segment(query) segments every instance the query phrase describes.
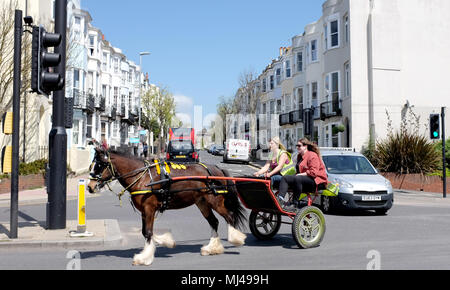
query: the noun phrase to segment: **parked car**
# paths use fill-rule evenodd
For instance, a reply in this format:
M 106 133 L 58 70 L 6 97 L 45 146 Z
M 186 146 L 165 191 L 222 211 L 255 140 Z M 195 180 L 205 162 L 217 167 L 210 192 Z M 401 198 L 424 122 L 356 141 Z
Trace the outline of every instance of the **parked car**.
M 212 154 L 212 152 L 214 148 L 216 145 L 217 144 L 212 144 L 207 150 L 208 153 Z
M 166 158 L 168 161 L 183 162 L 199 162 L 199 155 L 195 148 L 190 140 L 171 140 L 168 145 L 168 149 L 167 151 Z
M 250 141 L 248 140 L 232 139 L 228 139 L 225 144 L 225 150 L 223 156 L 223 162 L 225 163 L 229 161 L 238 161 L 243 162 L 248 164 L 251 158 L 250 151 L 251 153 Z
M 214 147 L 212 153 L 214 155 L 219 155 L 223 156 L 224 154 L 224 146 L 220 145 L 218 145 Z
M 337 197 L 331 197 L 321 196 L 321 204 L 324 212 L 329 212 L 336 208 L 353 209 L 375 210 L 376 213 L 384 215 L 393 206 L 393 189 L 390 181 L 378 173 L 375 168 L 363 154 L 350 151 L 321 149 L 321 154 L 328 176 L 329 183 L 330 182 L 339 184 L 339 193 Z

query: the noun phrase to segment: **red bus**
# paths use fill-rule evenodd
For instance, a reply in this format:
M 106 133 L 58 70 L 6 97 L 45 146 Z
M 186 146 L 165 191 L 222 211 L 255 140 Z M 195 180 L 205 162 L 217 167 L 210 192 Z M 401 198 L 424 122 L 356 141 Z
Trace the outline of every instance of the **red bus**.
M 194 138 L 195 138 L 194 128 L 169 128 L 169 141 L 176 140 L 191 140 L 193 145 L 195 146 L 195 142 Z

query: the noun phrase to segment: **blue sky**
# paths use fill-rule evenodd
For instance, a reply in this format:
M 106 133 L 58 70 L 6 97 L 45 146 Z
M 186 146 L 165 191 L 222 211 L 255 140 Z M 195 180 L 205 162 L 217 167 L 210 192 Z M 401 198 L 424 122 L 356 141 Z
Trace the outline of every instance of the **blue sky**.
M 259 0 L 168 0 L 160 1 L 138 0 L 121 1 L 117 0 L 81 0 L 82 9 L 87 10 L 92 16 L 92 25 L 100 29 L 113 46 L 120 48 L 129 59 L 139 63 L 139 51 L 150 51 L 151 55 L 143 57 L 143 70 L 149 73 L 151 83 L 168 88 L 174 95 L 178 105 L 176 112 L 193 116 L 194 106 L 202 106 L 203 117 L 207 119 L 209 114 L 215 114 L 219 96 L 232 97 L 238 88 L 238 77 L 242 71 L 251 69 L 259 73 L 278 55 L 279 47 L 291 45 L 291 37 L 303 33 L 306 25 L 319 19 L 322 13 L 322 0 L 298 0 L 273 1 Z

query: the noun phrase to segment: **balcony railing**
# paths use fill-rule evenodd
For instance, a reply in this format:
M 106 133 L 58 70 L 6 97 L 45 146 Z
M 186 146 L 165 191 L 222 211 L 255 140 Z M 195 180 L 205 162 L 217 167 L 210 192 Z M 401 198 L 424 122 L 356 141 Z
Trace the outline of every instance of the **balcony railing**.
M 87 94 L 86 101 L 86 110 L 92 113 L 95 111 L 95 98 L 93 94 Z
M 112 120 L 116 120 L 117 113 L 117 109 L 115 105 L 112 105 L 111 108 L 111 115 L 110 115 Z
M 95 108 L 99 110 L 100 111 L 105 111 L 105 105 L 106 101 L 104 96 L 100 95 L 95 95 Z
M 279 125 L 281 126 L 285 125 L 290 124 L 289 116 L 290 114 L 288 113 L 284 113 L 286 114 L 280 114 L 279 117 Z
M 335 99 L 335 100 L 324 102 L 320 104 L 320 119 L 324 120 L 331 117 L 338 116 L 342 116 L 341 101 L 342 100 Z
M 303 110 L 296 110 L 289 113 L 290 114 L 290 118 L 289 118 L 291 123 L 294 123 L 303 122 Z

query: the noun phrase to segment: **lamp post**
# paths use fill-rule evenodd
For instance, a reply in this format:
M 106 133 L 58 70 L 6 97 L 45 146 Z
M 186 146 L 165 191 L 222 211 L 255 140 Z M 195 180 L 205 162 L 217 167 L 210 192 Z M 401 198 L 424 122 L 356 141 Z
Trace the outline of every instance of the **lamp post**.
M 141 130 L 141 113 L 142 109 L 141 105 L 142 91 L 142 80 L 141 78 L 143 73 L 142 66 L 142 56 L 148 55 L 152 54 L 149 52 L 141 52 L 139 53 L 140 59 L 139 65 L 140 67 L 140 80 L 139 87 L 140 91 L 139 106 L 139 130 Z

